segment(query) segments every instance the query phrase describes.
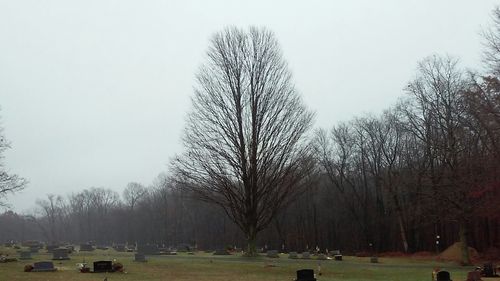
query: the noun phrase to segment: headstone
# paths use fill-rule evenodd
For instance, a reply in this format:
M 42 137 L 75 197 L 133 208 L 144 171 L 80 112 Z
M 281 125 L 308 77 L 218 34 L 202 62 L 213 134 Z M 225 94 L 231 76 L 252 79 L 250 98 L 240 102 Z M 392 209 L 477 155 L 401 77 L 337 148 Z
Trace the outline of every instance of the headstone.
M 93 263 L 93 272 L 98 273 L 109 272 L 113 272 L 112 261 L 97 261 Z
M 21 260 L 25 260 L 32 259 L 31 252 L 27 251 L 24 251 L 20 252 L 20 258 Z
M 297 270 L 296 275 L 297 273 L 297 277 L 296 281 L 316 281 L 316 279 L 314 276 L 314 270 L 310 269 L 303 269 L 301 270 Z
M 270 258 L 279 258 L 278 251 L 276 250 L 268 250 L 267 253 L 267 257 Z
M 134 261 L 139 262 L 146 262 L 146 258 L 144 254 L 136 253 L 134 256 Z
M 47 244 L 46 249 L 48 253 L 52 253 L 54 249 L 58 248 L 60 246 L 58 245 L 52 244 L 54 245 L 48 245 Z
M 341 255 L 334 255 L 334 259 L 337 261 L 342 261 L 343 256 Z
M 329 254 L 332 256 L 339 255 L 341 255 L 341 254 L 340 250 L 333 250 L 332 252 L 331 250 Z
M 290 251 L 289 256 L 288 258 L 291 259 L 297 259 L 298 257 L 298 253 L 296 252 L 291 252 Z
M 436 281 L 451 281 L 450 277 L 450 273 L 447 271 L 438 271 L 436 277 Z
M 68 253 L 70 254 L 74 252 L 75 251 L 75 247 L 72 245 L 67 245 L 69 246 L 64 247 L 68 249 Z
M 326 255 L 324 254 L 318 254 L 317 259 L 320 260 L 327 260 L 328 259 Z
M 37 246 L 31 246 L 29 250 L 31 253 L 38 253 L 39 251 L 39 247 Z
M 34 272 L 50 272 L 58 270 L 54 267 L 54 266 L 53 262 L 47 261 L 41 261 L 43 262 L 38 262 L 34 263 L 33 268 L 31 271 Z
M 307 250 L 306 252 L 303 252 L 301 256 L 302 259 L 310 259 L 310 254 Z
M 467 280 L 465 281 L 481 281 L 481 273 L 478 271 L 470 271 L 472 272 L 468 272 L 467 276 Z
M 373 263 L 378 263 L 378 257 L 374 256 L 370 258 L 370 262 Z
M 70 258 L 68 255 L 69 250 L 66 248 L 56 248 L 58 249 L 54 249 L 52 253 L 53 253 L 53 260 L 69 260 Z
M 79 251 L 93 251 L 96 249 L 90 244 L 80 244 L 80 248 Z
M 483 268 L 481 272 L 481 275 L 485 277 L 495 277 L 497 276 L 495 270 L 495 269 L 492 263 L 487 263 L 483 265 Z

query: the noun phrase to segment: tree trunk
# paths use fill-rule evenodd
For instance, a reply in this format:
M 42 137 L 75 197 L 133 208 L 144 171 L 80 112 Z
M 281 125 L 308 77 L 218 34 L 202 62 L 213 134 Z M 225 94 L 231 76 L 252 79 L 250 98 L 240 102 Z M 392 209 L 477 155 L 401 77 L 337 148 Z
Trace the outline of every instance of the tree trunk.
M 398 220 L 400 232 L 401 237 L 405 253 L 408 253 L 408 241 L 407 241 L 405 228 L 402 216 L 402 214 L 398 212 Z
M 245 256 L 252 257 L 253 257 L 257 256 L 256 245 L 256 238 L 257 234 L 254 228 L 251 227 L 248 232 L 247 235 L 247 245 L 245 253 Z
M 467 237 L 467 228 L 466 221 L 464 220 L 460 220 L 459 231 L 459 238 L 461 243 L 461 247 L 462 265 L 470 265 L 471 263 L 468 246 Z

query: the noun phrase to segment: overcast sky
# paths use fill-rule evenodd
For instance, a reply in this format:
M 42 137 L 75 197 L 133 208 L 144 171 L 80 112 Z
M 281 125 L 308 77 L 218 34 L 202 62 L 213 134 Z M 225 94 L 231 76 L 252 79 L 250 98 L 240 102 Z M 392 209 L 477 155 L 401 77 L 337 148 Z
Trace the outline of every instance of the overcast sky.
M 500 1 L 438 1 L 372 1 L 289 1 L 102 1 L 41 1 L 0 0 L 0 114 L 6 137 L 12 144 L 12 149 L 7 152 L 5 161 L 10 171 L 27 178 L 31 182 L 23 192 L 7 197 L 15 210 L 24 212 L 34 206 L 36 199 L 51 193 L 64 195 L 91 187 L 105 187 L 121 192 L 128 182 L 136 181 L 148 186 L 160 172 L 166 171 L 169 159 L 182 150 L 180 139 L 186 113 L 189 109 L 195 74 L 204 57 L 211 35 L 229 25 L 241 27 L 264 26 L 275 32 L 294 75 L 294 80 L 307 105 L 316 112 L 316 127 L 329 127 L 340 121 L 371 112 L 377 113 L 395 103 L 405 85 L 414 76 L 417 62 L 430 54 L 449 54 L 460 58 L 463 66 L 476 69 L 480 67 L 481 44 L 479 32 L 489 24 L 491 11 Z

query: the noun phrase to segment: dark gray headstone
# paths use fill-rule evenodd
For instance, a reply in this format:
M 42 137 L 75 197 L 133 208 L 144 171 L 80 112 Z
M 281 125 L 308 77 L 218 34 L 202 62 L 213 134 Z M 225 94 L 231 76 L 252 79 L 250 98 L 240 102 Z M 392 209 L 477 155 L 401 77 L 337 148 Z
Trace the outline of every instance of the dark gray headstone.
M 143 254 L 138 253 L 134 255 L 134 261 L 139 262 L 146 262 L 146 258 L 144 254 Z
M 341 255 L 335 255 L 334 258 L 336 261 L 342 261 L 343 256 Z
M 23 252 L 19 252 L 20 256 L 21 261 L 22 260 L 25 260 L 32 259 L 31 252 L 27 251 L 21 251 Z
M 447 271 L 439 271 L 436 276 L 436 281 L 451 281 L 450 273 Z
M 112 265 L 112 261 L 97 261 L 93 263 L 93 272 L 97 273 L 108 272 L 112 272 L 113 270 Z
M 330 251 L 330 255 L 334 256 L 337 255 L 341 255 L 341 254 L 340 250 L 332 250 L 334 251 Z
M 30 247 L 29 251 L 32 253 L 38 253 L 39 251 L 39 247 L 35 246 L 31 246 L 33 247 Z
M 54 244 L 52 245 L 48 245 L 47 244 L 46 249 L 48 253 L 52 253 L 54 249 L 58 248 L 60 246 L 58 245 Z
M 289 257 L 287 258 L 292 259 L 297 259 L 298 257 L 298 253 L 296 252 L 289 252 Z
M 301 256 L 302 259 L 310 259 L 310 252 L 306 251 L 307 252 L 303 252 Z
M 53 260 L 69 260 L 70 258 L 68 255 L 69 250 L 66 248 L 56 248 L 58 249 L 54 249 L 52 253 L 53 255 Z
M 268 250 L 267 253 L 267 257 L 272 258 L 279 258 L 279 255 L 277 250 Z
M 374 257 L 376 256 L 372 257 L 371 256 L 370 261 L 372 263 L 378 263 L 378 257 Z
M 316 279 L 314 276 L 314 270 L 310 269 L 301 269 L 303 270 L 299 270 L 295 273 L 297 273 L 297 277 L 296 281 L 316 281 Z
M 32 272 L 47 272 L 56 271 L 56 267 L 55 269 L 54 266 L 53 262 L 47 261 L 41 261 L 43 262 L 38 262 L 34 263 Z

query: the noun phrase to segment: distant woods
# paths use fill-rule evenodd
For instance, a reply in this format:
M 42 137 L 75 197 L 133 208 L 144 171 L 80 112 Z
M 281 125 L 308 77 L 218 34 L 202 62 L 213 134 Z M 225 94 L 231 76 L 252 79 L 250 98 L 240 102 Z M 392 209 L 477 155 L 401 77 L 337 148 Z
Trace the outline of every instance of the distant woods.
M 177 157 L 168 176 L 160 176 L 150 187 L 130 183 L 122 197 L 110 190 L 94 188 L 66 197 L 49 196 L 38 202 L 38 214 L 24 218 L 11 212 L 0 216 L 0 239 L 42 239 L 48 241 L 81 241 L 94 240 L 100 243 L 144 241 L 170 245 L 189 243 L 205 249 L 249 246 L 300 251 L 314 248 L 360 252 L 401 251 L 411 253 L 422 251 L 436 252 L 457 241 L 463 242 L 463 264 L 471 263 L 465 247 L 472 246 L 482 252 L 500 245 L 500 32 L 500 13 L 498 9 L 493 12 L 494 24 L 483 32 L 483 71 L 474 73 L 463 69 L 456 57 L 432 55 L 419 62 L 415 75 L 402 90 L 401 98 L 381 114 L 361 116 L 306 135 L 312 117 L 302 104 L 289 81 L 290 75 L 270 33 L 253 30 L 247 33 L 232 28 L 215 36 L 209 51 L 207 64 L 201 68 L 193 103 L 193 111 L 189 114 L 184 138 L 186 153 Z

